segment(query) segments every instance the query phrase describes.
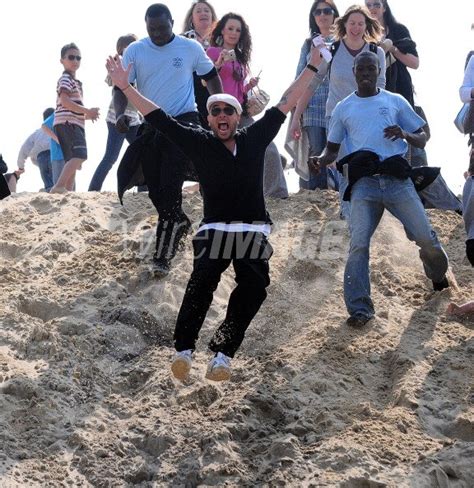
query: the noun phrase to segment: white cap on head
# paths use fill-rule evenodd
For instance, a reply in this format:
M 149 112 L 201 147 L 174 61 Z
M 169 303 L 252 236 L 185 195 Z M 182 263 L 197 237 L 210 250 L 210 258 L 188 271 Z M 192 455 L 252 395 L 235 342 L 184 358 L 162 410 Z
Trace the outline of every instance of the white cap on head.
M 225 93 L 215 94 L 210 96 L 207 101 L 206 106 L 208 111 L 210 112 L 210 109 L 213 104 L 219 102 L 223 102 L 233 107 L 236 111 L 238 115 L 242 115 L 242 107 L 239 101 L 233 96 Z

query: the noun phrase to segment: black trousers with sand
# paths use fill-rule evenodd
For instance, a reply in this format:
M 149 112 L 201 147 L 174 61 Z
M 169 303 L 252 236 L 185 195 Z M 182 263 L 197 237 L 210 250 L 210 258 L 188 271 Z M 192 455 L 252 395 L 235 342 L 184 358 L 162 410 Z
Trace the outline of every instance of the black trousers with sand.
M 185 180 L 198 180 L 192 163 L 179 147 L 146 123 L 144 130 L 150 130 L 155 132 L 153 144 L 154 158 L 144 158 L 142 162 L 143 173 L 149 192 L 149 196 L 158 212 L 159 217 L 156 234 L 156 251 L 154 255 L 156 259 L 172 259 L 175 255 L 181 240 L 191 227 L 191 223 L 182 208 L 182 187 Z M 191 112 L 175 118 L 186 125 L 199 126 L 199 116 L 197 112 Z
M 257 232 L 225 232 L 211 229 L 199 232 L 193 239 L 194 259 L 193 269 L 178 316 L 174 335 L 176 351 L 180 351 L 190 349 L 194 350 L 197 339 L 222 274 L 233 263 L 236 285 L 230 296 L 226 316 L 210 341 L 209 348 L 214 352 L 220 352 L 232 358 L 243 341 L 247 329 L 267 295 L 266 288 L 269 284 L 269 260 L 273 252 L 272 248 L 264 234 Z

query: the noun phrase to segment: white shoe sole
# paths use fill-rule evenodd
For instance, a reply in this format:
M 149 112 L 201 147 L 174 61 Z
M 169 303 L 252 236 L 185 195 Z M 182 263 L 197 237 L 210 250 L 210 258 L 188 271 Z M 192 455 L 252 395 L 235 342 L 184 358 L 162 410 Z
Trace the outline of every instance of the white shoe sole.
M 181 381 L 185 380 L 189 374 L 191 368 L 191 364 L 187 360 L 180 358 L 176 358 L 173 362 L 171 366 L 171 370 L 175 378 Z
M 206 379 L 214 381 L 227 381 L 230 379 L 231 373 L 230 368 L 228 368 L 221 366 L 217 366 L 207 371 L 205 377 Z

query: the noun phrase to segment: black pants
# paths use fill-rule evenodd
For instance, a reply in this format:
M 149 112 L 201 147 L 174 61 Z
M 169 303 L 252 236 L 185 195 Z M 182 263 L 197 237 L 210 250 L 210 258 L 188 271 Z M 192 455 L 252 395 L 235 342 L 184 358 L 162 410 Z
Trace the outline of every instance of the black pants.
M 209 345 L 210 350 L 232 357 L 241 345 L 246 331 L 267 295 L 265 288 L 269 285 L 269 260 L 273 251 L 265 236 L 254 232 L 232 233 L 211 230 L 199 232 L 193 239 L 194 257 L 194 266 L 178 316 L 174 335 L 176 351 L 180 351 L 190 349 L 194 350 L 198 336 L 222 274 L 232 262 L 237 285 L 230 295 L 226 317 L 215 333 Z
M 172 259 L 176 253 L 180 241 L 192 225 L 182 208 L 182 186 L 185 180 L 196 180 L 192 164 L 188 157 L 173 143 L 157 130 L 153 142 L 153 148 L 156 158 L 143 158 L 142 167 L 144 176 L 149 192 L 149 196 L 157 211 L 159 216 L 156 234 L 156 249 L 155 258 L 161 258 Z M 199 117 L 197 112 L 176 117 L 180 121 L 199 125 Z M 156 130 L 148 126 L 143 130 Z

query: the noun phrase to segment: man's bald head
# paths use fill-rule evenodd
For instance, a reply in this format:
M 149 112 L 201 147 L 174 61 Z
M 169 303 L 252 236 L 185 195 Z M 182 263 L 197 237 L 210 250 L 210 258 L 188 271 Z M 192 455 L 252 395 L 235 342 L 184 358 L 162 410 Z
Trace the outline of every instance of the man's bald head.
M 358 89 L 357 92 L 359 96 L 371 96 L 377 93 L 377 81 L 381 71 L 379 59 L 375 53 L 369 51 L 365 51 L 360 53 L 355 57 L 353 69 Z
M 364 62 L 370 59 L 371 61 L 376 63 L 377 67 L 380 68 L 380 64 L 378 56 L 373 52 L 371 51 L 363 51 L 356 56 L 354 60 L 354 68 L 360 61 L 364 60 Z

